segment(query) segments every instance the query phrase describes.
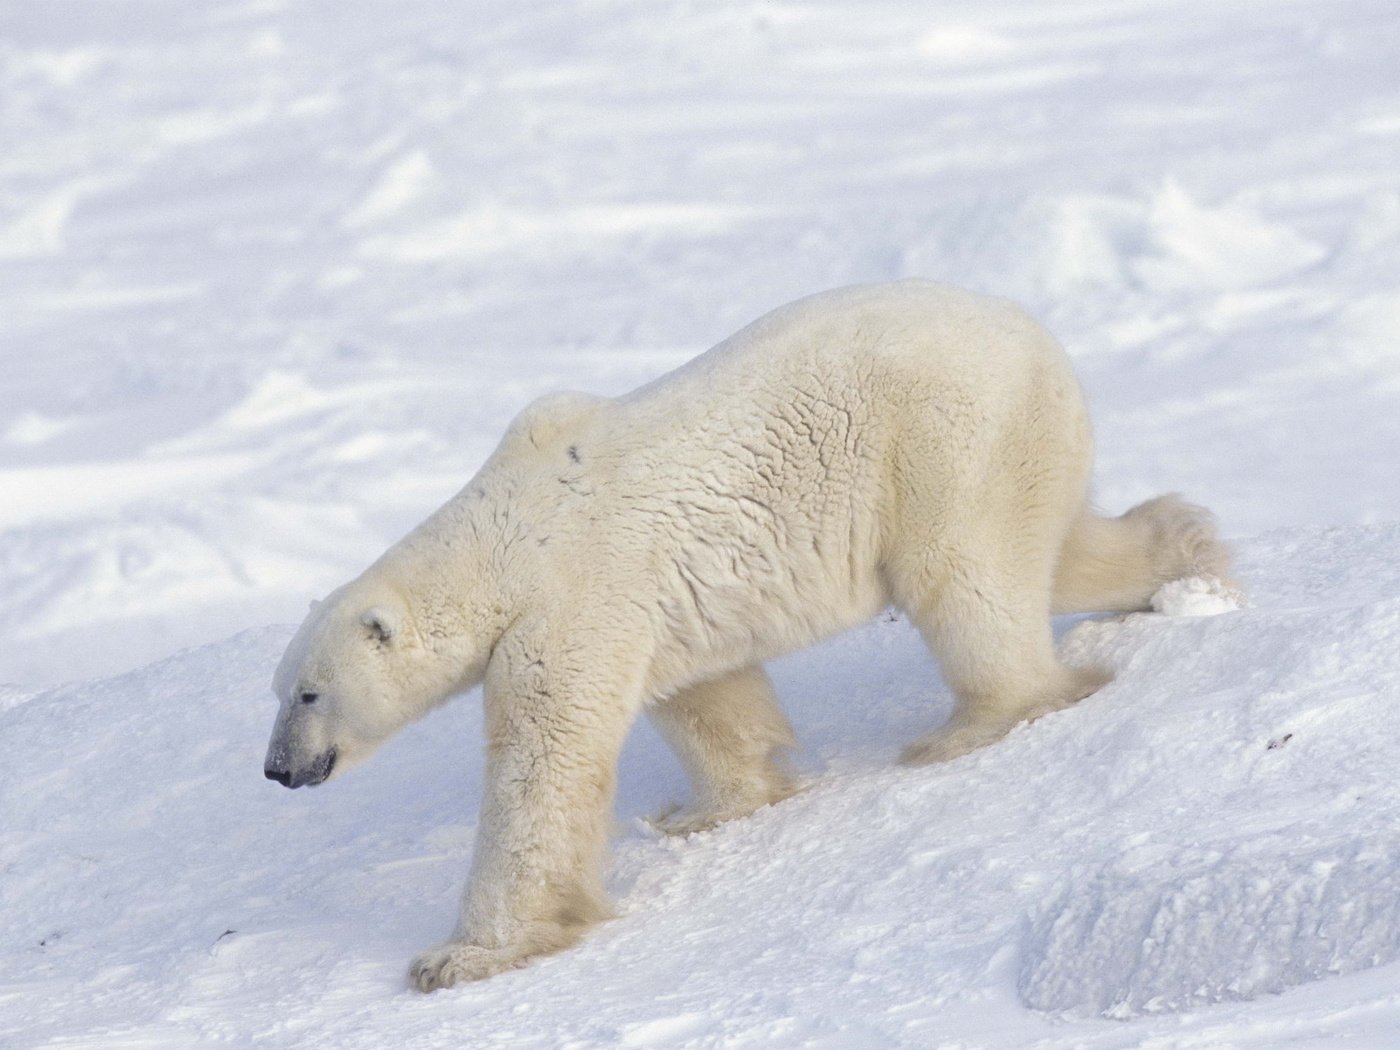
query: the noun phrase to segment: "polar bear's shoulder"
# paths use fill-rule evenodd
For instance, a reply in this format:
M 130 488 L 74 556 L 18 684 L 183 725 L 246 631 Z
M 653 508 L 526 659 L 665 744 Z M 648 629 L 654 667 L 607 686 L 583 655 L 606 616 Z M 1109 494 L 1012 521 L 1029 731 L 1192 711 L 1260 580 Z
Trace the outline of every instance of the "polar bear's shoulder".
M 557 392 L 540 397 L 524 408 L 511 424 L 502 442 L 502 448 L 519 448 L 522 452 L 526 450 L 544 451 L 565 442 L 575 436 L 610 402 L 609 398 L 578 392 Z

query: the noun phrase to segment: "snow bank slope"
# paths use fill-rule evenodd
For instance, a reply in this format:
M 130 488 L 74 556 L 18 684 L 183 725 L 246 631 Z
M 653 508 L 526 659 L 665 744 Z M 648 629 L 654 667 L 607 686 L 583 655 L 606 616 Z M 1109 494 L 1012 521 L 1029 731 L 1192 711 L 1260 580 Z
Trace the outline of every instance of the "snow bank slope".
M 1394 737 L 1400 722 L 1400 568 L 1394 564 L 1396 529 L 1266 536 L 1245 569 L 1258 579 L 1258 610 L 1220 620 L 1157 622 L 1152 617 L 1081 625 L 1070 637 L 1071 653 L 1110 661 L 1124 671 L 1115 689 L 1132 688 L 1136 715 L 1109 745 L 1114 759 L 1102 772 L 1103 797 L 1118 821 L 1142 826 L 1112 851 L 1095 850 L 1066 869 L 1049 900 L 1036 911 L 1022 964 L 1020 989 L 1025 1002 L 1038 1008 L 1125 1016 L 1134 1012 L 1176 1010 L 1226 999 L 1242 999 L 1400 959 L 1400 836 L 1395 832 Z M 1379 579 L 1357 578 L 1371 552 Z
M 478 704 L 467 698 L 407 731 L 370 764 L 317 791 L 290 793 L 262 780 L 259 760 L 274 708 L 265 683 L 288 630 L 258 629 L 115 679 L 0 697 L 0 911 L 0 1042 L 16 1046 L 150 1046 L 441 1047 L 1127 1046 L 1155 1037 L 1239 1045 L 1375 1036 L 1400 1024 L 1398 875 L 1400 868 L 1400 644 L 1400 526 L 1274 532 L 1244 545 L 1241 567 L 1253 604 L 1219 617 L 1138 616 L 1073 624 L 1062 642 L 1073 657 L 1111 662 L 1119 678 L 1098 695 L 949 766 L 908 771 L 888 764 L 902 742 L 946 715 L 947 700 L 908 625 L 888 619 L 779 663 L 774 672 L 818 777 L 809 791 L 775 808 L 684 841 L 658 839 L 635 820 L 684 790 L 676 767 L 647 729 L 635 734 L 624 764 L 612 882 L 622 913 L 570 952 L 482 984 L 424 997 L 406 991 L 404 968 L 413 952 L 447 933 L 471 849 L 480 774 Z

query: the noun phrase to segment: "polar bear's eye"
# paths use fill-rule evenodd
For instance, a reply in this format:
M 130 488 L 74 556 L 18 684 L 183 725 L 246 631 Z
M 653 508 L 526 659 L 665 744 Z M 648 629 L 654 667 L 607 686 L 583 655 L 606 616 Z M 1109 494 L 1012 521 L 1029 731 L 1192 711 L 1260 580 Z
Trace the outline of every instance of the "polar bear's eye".
M 311 691 L 304 691 L 299 694 L 300 703 L 307 704 L 314 703 L 319 697 L 318 693 Z

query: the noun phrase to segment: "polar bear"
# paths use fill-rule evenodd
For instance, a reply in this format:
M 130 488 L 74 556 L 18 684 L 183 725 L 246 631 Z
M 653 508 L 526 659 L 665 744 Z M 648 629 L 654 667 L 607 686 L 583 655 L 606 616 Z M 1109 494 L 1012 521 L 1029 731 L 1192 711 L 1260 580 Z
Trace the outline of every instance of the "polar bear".
M 289 787 L 319 783 L 363 759 L 398 728 L 483 681 L 488 769 L 477 843 L 455 936 L 412 962 L 411 982 L 424 991 L 484 978 L 569 945 L 609 912 L 601 878 L 617 758 L 633 720 L 647 711 L 694 781 L 694 806 L 669 818 L 669 830 L 694 831 L 783 799 L 796 788 L 780 757 L 794 738 L 761 666 L 764 661 L 865 621 L 893 603 L 921 630 L 957 703 L 950 721 L 903 751 L 910 764 L 947 760 L 998 740 L 1017 724 L 1076 702 L 1109 680 L 1102 668 L 1065 666 L 1052 648 L 1051 613 L 1144 609 L 1160 584 L 1179 577 L 1224 574 L 1228 557 L 1206 511 L 1163 496 L 1110 520 L 1087 506 L 1092 437 L 1082 396 L 1066 355 L 1050 335 L 1011 303 L 934 283 L 907 281 L 829 291 L 776 309 L 673 373 L 616 400 L 565 393 L 529 405 L 467 486 L 361 575 L 312 608 L 274 675 L 280 705 L 264 773 Z

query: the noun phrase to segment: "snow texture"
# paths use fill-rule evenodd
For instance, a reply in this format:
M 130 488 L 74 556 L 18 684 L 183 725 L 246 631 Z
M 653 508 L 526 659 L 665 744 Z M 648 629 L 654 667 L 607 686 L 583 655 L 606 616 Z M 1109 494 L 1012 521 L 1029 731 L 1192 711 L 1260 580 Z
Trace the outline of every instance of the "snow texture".
M 853 1047 L 1393 1046 L 1400 1026 L 1400 372 L 1399 9 L 1384 0 L 1288 3 L 858 2 L 401 3 L 130 0 L 121 4 L 8 4 L 0 54 L 0 672 L 0 1044 L 6 1047 Z M 309 795 L 267 784 L 259 766 L 275 706 L 267 681 L 305 603 L 353 575 L 463 484 L 524 403 L 562 387 L 613 395 L 656 377 L 775 305 L 836 284 L 925 276 L 1019 299 L 1063 339 L 1089 392 L 1099 447 L 1095 502 L 1111 511 L 1168 490 L 1213 508 L 1238 544 L 1242 597 L 1209 580 L 1166 586 L 1151 613 L 1061 623 L 1066 658 L 1111 663 L 1118 678 L 1099 694 L 944 767 L 895 768 L 899 748 L 946 717 L 951 702 L 909 625 L 885 618 L 772 668 L 799 735 L 807 791 L 767 811 L 686 839 L 659 838 L 641 819 L 686 796 L 682 773 L 647 727 L 636 731 L 623 762 L 610 886 L 621 912 L 573 950 L 487 982 L 425 997 L 406 990 L 407 959 L 447 934 L 472 850 L 481 775 L 480 701 L 469 695 L 406 732 L 366 767 Z
M 1191 577 L 1167 582 L 1151 598 L 1151 608 L 1156 612 L 1174 616 L 1210 616 L 1238 609 L 1245 597 L 1237 586 L 1213 577 Z

